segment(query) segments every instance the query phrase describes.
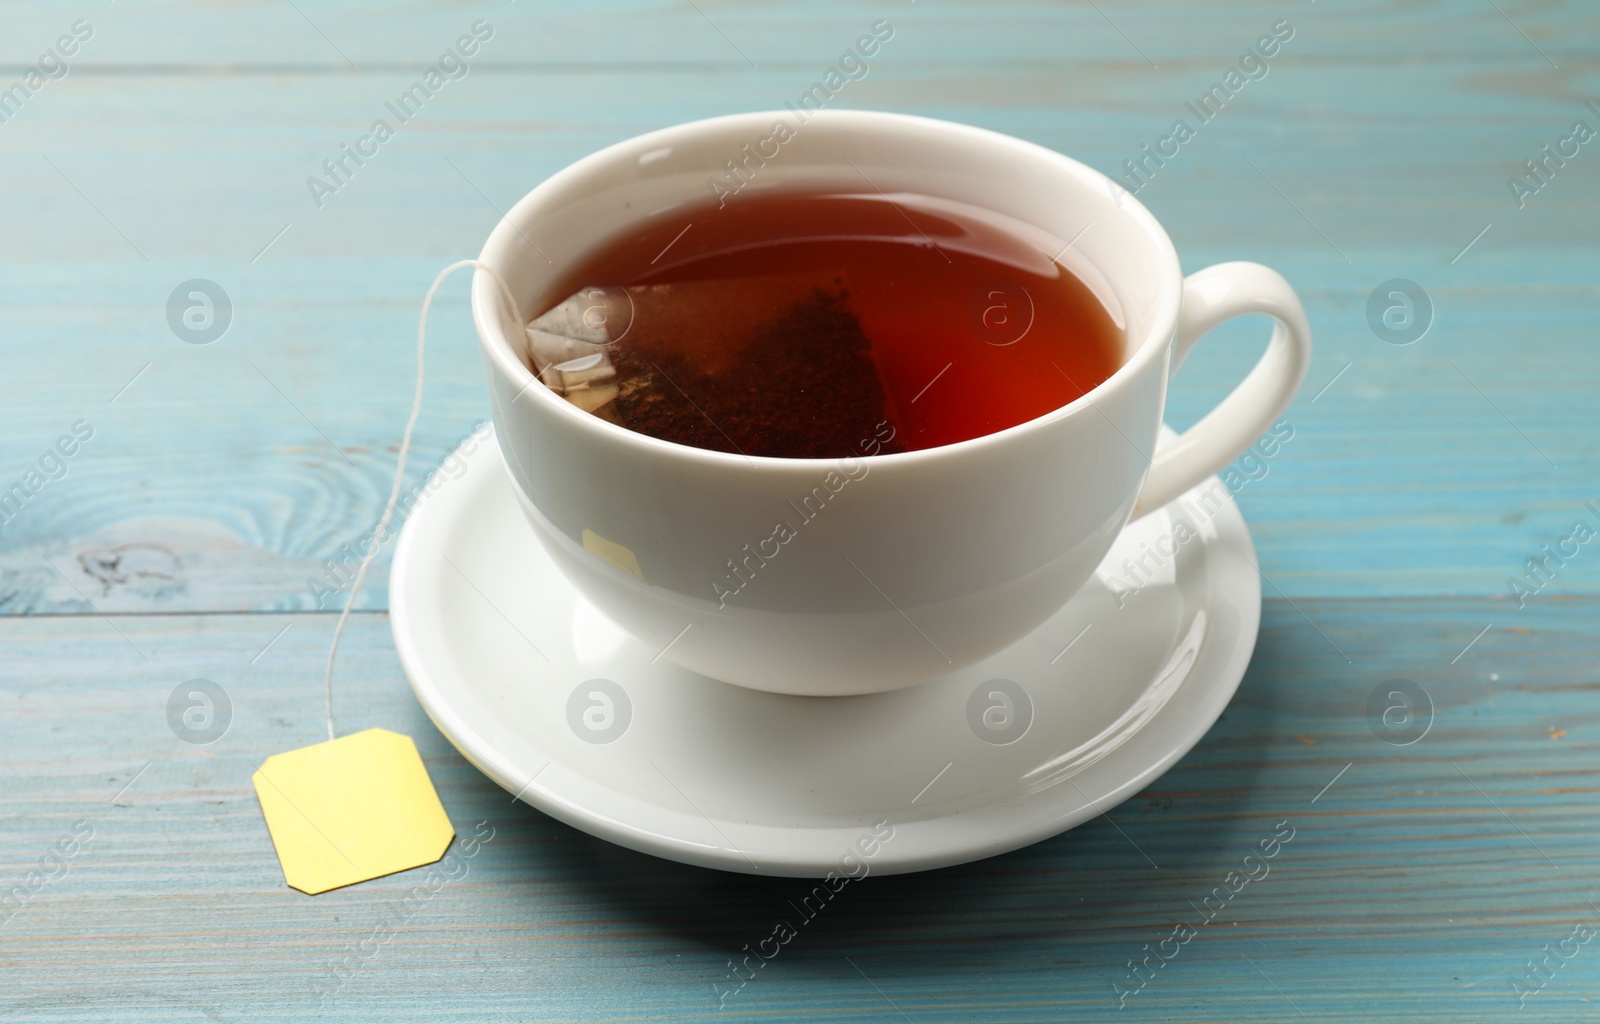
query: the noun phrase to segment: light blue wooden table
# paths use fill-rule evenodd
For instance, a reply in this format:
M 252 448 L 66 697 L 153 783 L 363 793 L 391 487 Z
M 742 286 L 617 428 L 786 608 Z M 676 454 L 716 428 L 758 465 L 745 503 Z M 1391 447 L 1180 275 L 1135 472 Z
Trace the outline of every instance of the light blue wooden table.
M 0 1021 L 1194 1020 L 1569 1020 L 1592 1017 L 1600 990 L 1599 920 L 1600 544 L 1571 542 L 1536 594 L 1512 596 L 1529 559 L 1600 518 L 1599 312 L 1600 142 L 1569 143 L 1532 178 L 1523 163 L 1560 151 L 1578 119 L 1599 130 L 1600 9 L 1572 0 L 993 3 L 606 3 L 245 0 L 4 5 L 1 32 L 0 142 L 0 493 L 21 485 L 0 534 L 0 884 L 25 895 L 0 913 Z M 792 99 L 879 18 L 896 33 L 834 103 L 947 117 L 1022 136 L 1113 171 L 1156 141 L 1278 21 L 1294 36 L 1139 192 L 1171 231 L 1188 269 L 1240 257 L 1276 265 L 1304 295 L 1319 347 L 1287 444 L 1238 495 L 1260 550 L 1266 611 L 1254 663 L 1226 715 L 1173 771 L 1105 817 L 1036 847 L 968 867 L 862 883 L 719 1011 L 715 990 L 737 949 L 771 932 L 795 883 L 693 870 L 613 848 L 512 803 L 433 730 L 404 683 L 385 617 L 387 551 L 359 602 L 337 682 L 341 720 L 414 735 L 457 829 L 495 828 L 468 871 L 387 932 L 417 872 L 310 898 L 285 888 L 249 779 L 265 756 L 322 739 L 321 668 L 334 617 L 312 601 L 306 579 L 376 520 L 409 399 L 416 307 L 437 268 L 474 252 L 503 210 L 546 175 L 594 149 L 649 128 Z M 413 483 L 488 411 L 460 278 L 437 308 Z M 493 35 L 339 190 L 315 203 L 306 184 L 479 19 Z M 1130 972 L 1280 820 L 1296 829 L 1270 869 L 1130 997 Z M 1262 325 L 1242 322 L 1199 351 L 1177 380 L 1170 418 L 1188 424 L 1259 350 Z M 183 742 L 166 722 L 168 693 L 197 676 L 222 686 L 233 706 L 228 733 L 206 746 Z M 1368 695 L 1398 677 L 1422 687 L 1436 710 L 1427 736 L 1405 747 L 1368 722 Z M 220 285 L 232 317 L 222 339 L 194 345 L 168 325 L 167 296 L 191 278 Z M 1392 278 L 1420 286 L 1432 311 L 1422 339 L 1395 345 L 1368 321 L 1368 296 Z

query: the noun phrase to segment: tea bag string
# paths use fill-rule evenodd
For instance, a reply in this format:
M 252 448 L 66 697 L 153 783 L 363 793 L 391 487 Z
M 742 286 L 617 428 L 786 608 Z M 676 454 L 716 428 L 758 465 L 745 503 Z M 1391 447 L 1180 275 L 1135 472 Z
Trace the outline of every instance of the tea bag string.
M 401 443 L 390 493 L 370 544 L 359 565 L 358 570 L 337 623 L 327 660 L 324 680 L 328 741 L 335 739 L 332 697 L 332 675 L 335 659 L 349 615 L 396 507 L 414 431 L 421 409 L 424 385 L 424 356 L 427 318 L 435 294 L 446 279 L 458 269 L 470 266 L 486 272 L 496 283 L 520 335 L 526 332 L 526 324 L 511 291 L 503 278 L 492 266 L 475 259 L 465 259 L 451 264 L 441 270 L 428 290 L 421 308 L 417 341 L 417 365 L 413 400 Z

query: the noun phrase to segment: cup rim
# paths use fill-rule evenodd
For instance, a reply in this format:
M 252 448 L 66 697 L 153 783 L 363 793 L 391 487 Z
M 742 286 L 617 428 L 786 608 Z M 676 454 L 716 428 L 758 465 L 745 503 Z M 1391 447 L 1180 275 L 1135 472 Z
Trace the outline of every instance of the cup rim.
M 820 121 L 846 126 L 853 122 L 887 130 L 913 127 L 967 137 L 973 144 L 1004 147 L 1050 165 L 1081 188 L 1114 190 L 1118 211 L 1128 216 L 1157 252 L 1157 272 L 1166 274 L 1170 284 L 1162 288 L 1143 337 L 1132 340 L 1132 353 L 1108 377 L 1072 401 L 1017 425 L 948 444 L 901 452 L 816 458 L 752 455 L 701 448 L 651 436 L 610 422 L 577 407 L 541 384 L 499 326 L 504 300 L 497 285 L 482 268 L 474 269 L 470 304 L 476 332 L 489 363 L 518 386 L 519 392 L 570 424 L 648 453 L 685 459 L 713 468 L 745 467 L 775 471 L 798 468 L 814 471 L 853 459 L 872 459 L 875 465 L 911 464 L 964 454 L 975 454 L 1080 415 L 1166 353 L 1176 332 L 1183 279 L 1180 262 L 1171 239 L 1151 212 L 1128 191 L 1094 168 L 1049 148 L 992 130 L 934 118 L 879 111 L 822 109 L 809 112 L 806 127 Z M 620 158 L 635 159 L 638 152 L 675 145 L 694 134 L 740 122 L 765 129 L 775 118 L 787 120 L 790 112 L 772 110 L 716 116 L 671 126 L 621 140 L 578 160 L 546 178 L 527 193 L 495 224 L 477 258 L 504 274 L 505 254 L 511 252 L 525 222 L 545 203 L 546 196 Z

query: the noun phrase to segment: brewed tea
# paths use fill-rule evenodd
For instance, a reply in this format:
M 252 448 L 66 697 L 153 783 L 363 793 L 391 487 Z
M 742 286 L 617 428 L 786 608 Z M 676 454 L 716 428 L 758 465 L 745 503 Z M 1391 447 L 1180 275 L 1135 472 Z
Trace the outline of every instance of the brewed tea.
M 1123 331 L 1089 287 L 1057 261 L 1071 243 L 986 209 L 915 194 L 774 192 L 670 209 L 596 248 L 569 269 L 551 294 L 570 296 L 532 322 L 528 355 L 543 382 L 579 406 L 631 429 L 676 443 L 755 456 L 830 458 L 927 448 L 958 442 L 1018 425 L 1068 403 L 1106 379 L 1122 363 Z

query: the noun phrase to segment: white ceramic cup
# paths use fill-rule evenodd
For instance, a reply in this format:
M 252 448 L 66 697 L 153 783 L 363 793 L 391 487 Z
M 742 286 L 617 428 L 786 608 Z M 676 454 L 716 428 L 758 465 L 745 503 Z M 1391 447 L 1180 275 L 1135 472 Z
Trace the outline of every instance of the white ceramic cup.
M 474 278 L 473 314 L 487 363 L 497 438 L 529 522 L 557 565 L 589 602 L 670 662 L 717 679 L 762 690 L 817 696 L 870 693 L 910 685 L 973 663 L 1024 636 L 1060 608 L 1090 576 L 1127 520 L 1178 497 L 1244 452 L 1286 408 L 1307 369 L 1312 341 L 1302 305 L 1281 275 L 1259 264 L 1226 262 L 1184 277 L 1169 237 L 1146 209 L 1099 172 L 1053 151 L 987 130 L 916 117 L 860 111 L 816 111 L 802 123 L 795 112 L 739 114 L 668 128 L 613 145 L 564 169 L 528 193 L 493 230 L 479 257 L 503 275 L 529 318 L 564 298 L 550 291 L 571 261 L 656 212 L 712 197 L 712 179 L 728 181 L 727 160 L 744 161 L 747 189 L 794 188 L 917 193 L 961 201 L 1016 218 L 1076 243 L 1059 260 L 1092 287 L 1125 330 L 1121 368 L 1079 400 L 1021 425 L 949 446 L 851 460 L 752 458 L 680 445 L 637 433 L 580 410 L 538 382 L 495 282 L 480 270 Z M 1155 452 L 1169 376 L 1200 337 L 1225 319 L 1260 312 L 1277 320 L 1266 353 L 1235 390 L 1195 426 Z M 769 142 L 779 121 L 791 129 L 781 145 Z

